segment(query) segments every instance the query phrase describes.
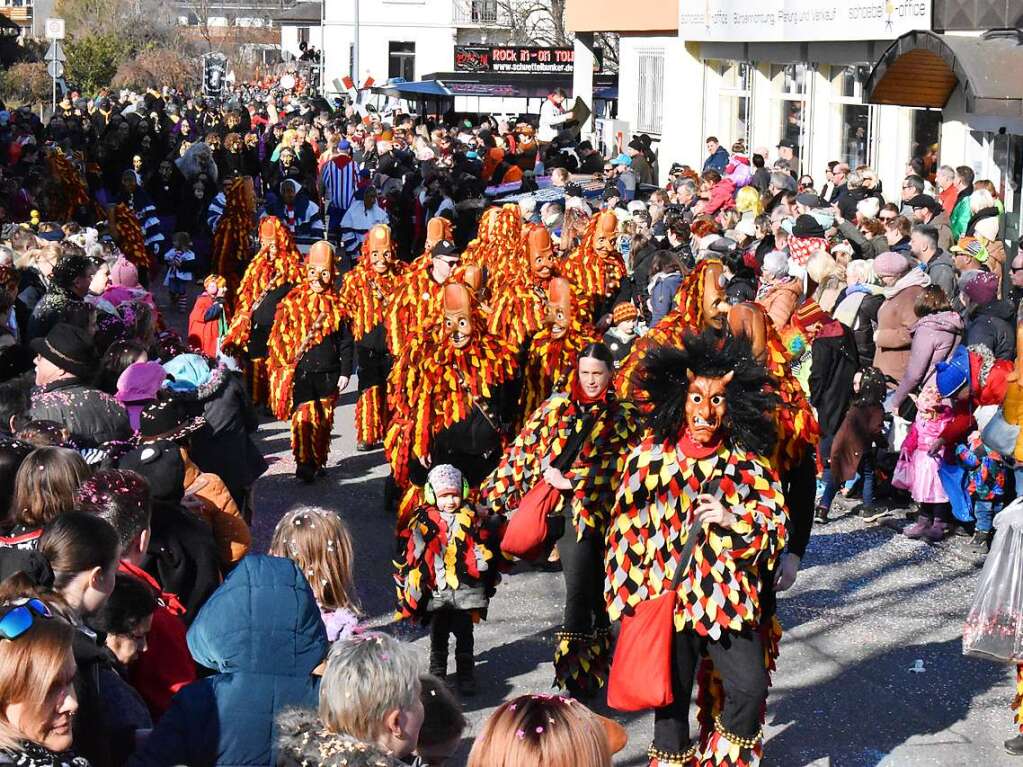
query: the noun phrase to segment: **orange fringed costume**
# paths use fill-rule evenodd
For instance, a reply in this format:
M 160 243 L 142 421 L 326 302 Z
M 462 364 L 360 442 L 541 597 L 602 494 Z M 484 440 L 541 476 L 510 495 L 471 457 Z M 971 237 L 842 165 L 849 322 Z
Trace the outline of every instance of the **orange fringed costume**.
M 515 272 L 496 283 L 491 295 L 492 311 L 489 320 L 490 332 L 508 338 L 519 347 L 542 328 L 545 320 L 548 300 L 547 291 L 551 277 L 556 274 L 553 247 L 548 230 L 541 226 L 533 226 L 529 230 L 524 247 L 524 255 Z
M 211 270 L 224 276 L 228 286 L 228 305 L 233 308 L 236 294 L 240 284 L 242 274 L 249 260 L 251 253 L 251 234 L 254 222 L 255 206 L 255 197 L 251 177 L 239 177 L 229 182 L 225 189 L 225 202 L 224 211 L 217 224 L 213 237 L 211 255 Z
M 303 280 L 302 260 L 291 233 L 277 217 L 263 218 L 259 226 L 260 249 L 247 267 L 236 295 L 234 315 L 222 343 L 223 352 L 246 362 L 245 367 L 252 401 L 256 405 L 267 404 L 269 395 L 269 385 L 266 368 L 267 346 L 273 325 L 277 306 L 292 288 Z
M 442 318 L 429 324 L 424 345 L 408 346 L 395 363 L 388 381 L 388 402 L 392 417 L 384 445 L 397 487 L 402 490 L 425 483 L 426 470 L 419 458 L 430 458 L 433 465 L 449 463 L 457 467 L 473 488 L 497 465 L 508 429 L 505 423 L 513 405 L 507 386 L 514 379 L 517 349 L 505 339 L 485 332 L 479 305 L 470 288 L 460 282 L 450 282 L 443 288 L 441 304 L 436 307 Z M 406 493 L 398 517 L 402 519 L 415 506 L 416 494 Z
M 605 211 L 594 214 L 587 226 L 580 246 L 567 257 L 561 267 L 562 274 L 599 309 L 604 302 L 614 298 L 627 274 L 626 264 L 617 249 L 617 218 L 613 212 Z
M 387 345 L 384 322 L 404 265 L 395 259 L 391 230 L 385 225 L 375 225 L 368 233 L 363 244 L 361 257 L 354 268 L 346 274 L 341 292 L 342 301 L 351 317 L 351 330 L 354 338 L 359 370 L 359 397 L 356 404 L 355 423 L 358 446 L 364 449 L 382 442 L 385 435 L 387 424 L 386 384 L 392 361 Z
M 439 241 L 452 239 L 453 229 L 451 222 L 443 217 L 435 217 L 428 222 L 424 252 L 411 263 L 396 283 L 394 299 L 389 305 L 385 322 L 388 348 L 395 357 L 402 352 L 407 342 L 422 338 L 427 325 L 427 319 L 433 315 L 433 308 L 438 299 L 442 286 L 431 277 L 431 254 L 433 247 Z
M 59 181 L 60 191 L 52 197 L 50 202 L 52 217 L 58 221 L 68 221 L 73 220 L 81 207 L 89 208 L 91 213 L 93 204 L 82 176 L 71 160 L 58 150 L 49 153 L 48 160 L 52 176 Z
M 116 244 L 126 259 L 133 264 L 141 274 L 147 274 L 151 264 L 150 255 L 146 248 L 143 231 L 134 210 L 126 203 L 118 203 L 111 208 L 109 214 L 110 227 Z
M 349 377 L 352 370 L 352 344 L 347 325 L 347 315 L 340 297 L 333 286 L 335 275 L 333 247 L 327 242 L 317 242 L 308 255 L 306 281 L 291 291 L 278 306 L 275 321 L 268 345 L 268 368 L 270 380 L 270 404 L 276 416 L 282 420 L 291 419 L 292 448 L 297 465 L 296 476 L 310 483 L 327 462 L 339 377 Z
M 550 281 L 547 314 L 545 327 L 534 336 L 528 349 L 523 372 L 523 383 L 518 410 L 518 426 L 526 419 L 554 392 L 570 391 L 576 378 L 578 355 L 589 344 L 599 340 L 599 335 L 591 325 L 583 323 L 581 318 L 587 306 L 572 293 L 572 286 L 563 278 L 555 278 Z

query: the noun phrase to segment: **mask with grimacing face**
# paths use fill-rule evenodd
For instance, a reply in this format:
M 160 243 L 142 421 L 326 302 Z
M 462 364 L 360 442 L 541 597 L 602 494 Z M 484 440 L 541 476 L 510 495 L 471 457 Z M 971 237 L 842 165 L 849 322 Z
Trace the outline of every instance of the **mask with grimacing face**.
M 464 285 L 453 283 L 445 286 L 443 293 L 444 336 L 455 349 L 462 349 L 470 343 L 474 331 L 471 310 L 471 296 L 468 288 Z
M 391 267 L 391 254 L 392 246 L 390 228 L 384 225 L 374 225 L 368 234 L 370 266 L 373 272 L 379 275 L 387 273 Z
M 306 263 L 306 279 L 313 293 L 324 293 L 331 287 L 334 277 L 334 253 L 331 245 L 325 241 L 314 243 L 309 252 Z
M 703 326 L 718 329 L 723 328 L 728 316 L 729 308 L 725 288 L 727 281 L 724 275 L 723 265 L 717 262 L 708 263 L 704 276 L 703 311 Z
M 563 339 L 573 321 L 574 311 L 570 283 L 562 278 L 553 278 L 550 283 L 548 293 L 548 301 L 546 323 L 551 327 L 551 337 L 556 340 Z
M 544 227 L 538 227 L 531 230 L 527 239 L 527 252 L 531 274 L 536 280 L 547 281 L 552 275 L 555 262 L 552 242 L 548 230 Z
M 617 218 L 614 213 L 606 212 L 599 214 L 594 232 L 593 243 L 593 247 L 596 252 L 601 255 L 607 256 L 617 251 Z
M 685 405 L 686 433 L 692 441 L 700 445 L 712 445 L 719 441 L 726 411 L 726 389 L 734 374 L 730 372 L 721 377 L 696 376 L 690 370 L 687 374 L 689 381 Z

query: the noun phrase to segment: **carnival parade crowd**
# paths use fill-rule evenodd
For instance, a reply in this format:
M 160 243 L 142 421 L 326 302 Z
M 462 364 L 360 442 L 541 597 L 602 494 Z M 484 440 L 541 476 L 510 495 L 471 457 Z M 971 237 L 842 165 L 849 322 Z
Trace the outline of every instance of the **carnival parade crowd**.
M 221 103 L 174 92 L 71 94 L 45 124 L 28 109 L 0 110 L 0 645 L 0 765 L 440 765 L 450 761 L 467 727 L 458 700 L 476 694 L 474 626 L 500 605 L 501 582 L 525 566 L 563 573 L 565 613 L 552 650 L 555 688 L 504 701 L 475 737 L 470 767 L 607 767 L 627 742 L 624 727 L 586 707 L 599 694 L 617 711 L 653 710 L 652 767 L 760 764 L 768 692 L 783 633 L 774 600 L 794 583 L 813 529 L 844 513 L 875 525 L 912 510 L 903 535 L 937 544 L 949 538 L 962 556 L 983 567 L 1003 510 L 1023 489 L 1023 338 L 1019 338 L 1023 255 L 1007 261 L 999 189 L 922 151 L 908 163 L 900 190 L 883 189 L 874 169 L 835 162 L 807 176 L 791 143 L 752 151 L 708 137 L 703 163 L 673 165 L 658 185 L 658 158 L 642 134 L 607 159 L 575 136 L 563 93 L 552 92 L 535 123 L 330 110 L 324 101 L 264 84 L 239 86 Z M 429 626 L 429 673 L 410 646 L 367 624 L 359 604 L 353 542 L 326 474 L 333 430 L 354 430 L 358 451 L 381 451 L 390 469 L 381 514 L 394 516 L 395 619 Z M 293 508 L 278 521 L 268 554 L 252 548 L 253 486 L 268 467 L 253 435 L 266 418 L 289 423 L 296 482 L 321 484 L 322 506 Z M 357 375 L 355 423 L 334 424 L 339 400 Z M 1013 706 L 1023 733 L 1023 665 Z M 1023 755 L 1023 734 L 1004 743 L 1008 753 Z M 693 690 L 698 731 L 689 732 Z

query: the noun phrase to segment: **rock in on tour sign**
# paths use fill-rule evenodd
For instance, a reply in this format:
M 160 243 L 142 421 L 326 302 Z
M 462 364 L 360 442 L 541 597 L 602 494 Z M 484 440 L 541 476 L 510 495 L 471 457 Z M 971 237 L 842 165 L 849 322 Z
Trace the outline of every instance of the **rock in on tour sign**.
M 679 35 L 683 40 L 704 41 L 789 41 L 893 39 L 913 30 L 931 29 L 931 0 L 761 0 L 756 3 L 740 0 L 697 0 L 680 3 Z

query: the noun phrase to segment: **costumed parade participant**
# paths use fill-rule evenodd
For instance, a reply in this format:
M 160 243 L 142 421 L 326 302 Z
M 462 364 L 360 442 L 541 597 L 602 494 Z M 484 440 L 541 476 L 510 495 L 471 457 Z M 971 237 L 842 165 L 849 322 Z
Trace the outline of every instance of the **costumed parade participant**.
M 363 451 L 376 447 L 383 441 L 387 426 L 386 385 L 392 362 L 386 341 L 385 318 L 404 265 L 396 260 L 390 228 L 385 225 L 376 225 L 370 229 L 363 244 L 363 252 L 355 267 L 345 275 L 341 296 L 351 319 L 351 328 L 355 341 L 359 375 L 359 397 L 356 404 L 355 423 L 358 450 Z
M 305 282 L 292 290 L 279 305 L 268 345 L 268 368 L 270 383 L 270 406 L 277 418 L 290 421 L 292 449 L 296 463 L 296 477 L 307 483 L 322 475 L 327 462 L 335 407 L 339 393 L 345 389 L 352 371 L 353 346 L 345 309 L 334 284 L 336 275 L 334 249 L 328 242 L 322 241 L 313 245 L 306 260 Z
M 267 347 L 278 305 L 291 290 L 304 279 L 302 259 L 289 230 L 275 217 L 264 217 L 259 225 L 259 250 L 247 267 L 236 295 L 234 315 L 221 345 L 225 353 L 235 357 L 241 362 L 248 381 L 251 401 L 256 406 L 268 404 L 269 384 L 267 370 Z
M 523 420 L 536 410 L 551 393 L 557 391 L 570 391 L 574 385 L 578 355 L 586 346 L 599 340 L 598 331 L 585 321 L 586 307 L 573 292 L 573 286 L 564 278 L 554 278 L 549 281 L 547 311 L 544 327 L 534 335 L 526 353 L 518 417 Z
M 768 690 L 767 658 L 759 627 L 764 618 L 760 595 L 785 544 L 787 517 L 780 485 L 766 459 L 774 451 L 777 429 L 769 413 L 779 404 L 766 369 L 755 360 L 749 340 L 708 331 L 684 337 L 684 348 L 660 347 L 650 350 L 643 361 L 636 395 L 649 424 L 641 443 L 632 450 L 622 475 L 608 535 L 606 595 L 610 617 L 617 621 L 674 586 L 676 596 L 672 613 L 671 673 L 672 703 L 655 709 L 654 740 L 649 752 L 652 767 L 759 764 L 762 751 L 761 718 Z M 690 743 L 688 710 L 694 680 L 703 655 L 712 659 L 724 690 L 723 708 L 710 726 L 702 717 L 703 731 L 696 743 Z M 689 536 L 699 536 L 687 547 Z
M 525 343 L 543 327 L 547 312 L 548 292 L 551 279 L 556 273 L 556 261 L 550 234 L 544 226 L 530 227 L 525 244 L 525 260 L 529 263 L 518 263 L 505 271 L 503 280 L 493 279 L 489 326 L 492 333 L 503 335 L 519 346 Z
M 458 469 L 448 464 L 438 464 L 430 470 L 424 490 L 424 503 L 414 511 L 407 525 L 398 531 L 395 571 L 398 604 L 397 617 L 414 619 L 430 624 L 430 674 L 444 680 L 447 674 L 450 635 L 454 634 L 456 642 L 455 656 L 458 692 L 467 695 L 475 694 L 473 625 L 486 615 L 494 579 L 494 553 L 489 547 L 492 537 L 469 498 L 469 488 Z
M 441 304 L 435 310 L 442 316 L 421 329 L 408 329 L 421 334 L 422 342 L 415 346 L 407 346 L 395 363 L 388 381 L 388 403 L 391 419 L 384 445 L 396 487 L 404 493 L 398 514 L 399 526 L 415 506 L 430 466 L 448 462 L 460 470 L 473 491 L 498 463 L 515 404 L 514 383 L 517 350 L 505 339 L 487 333 L 479 305 L 470 287 L 452 281 L 443 287 Z
M 558 495 L 553 510 L 564 533 L 549 531 L 550 542 L 556 540 L 567 590 L 563 627 L 556 635 L 554 685 L 577 696 L 592 695 L 605 683 L 610 661 L 609 624 L 601 590 L 606 536 L 616 485 L 636 429 L 634 406 L 617 400 L 612 384 L 614 370 L 612 354 L 603 344 L 590 344 L 581 351 L 577 364 L 577 374 L 569 390 L 553 393 L 531 416 L 481 489 L 482 500 L 496 513 L 512 512 L 528 492 L 541 483 Z
M 189 316 L 187 343 L 211 360 L 217 359 L 219 355 L 223 336 L 226 332 L 229 318 L 225 314 L 226 281 L 221 275 L 211 274 L 203 279 L 203 291 L 197 297 Z
M 233 308 L 237 291 L 243 273 L 251 255 L 251 236 L 255 223 L 256 201 L 252 178 L 240 177 L 228 182 L 224 191 L 211 205 L 208 220 L 213 236 L 211 255 L 211 270 L 223 276 L 227 282 L 227 300 L 229 308 Z
M 388 309 L 386 326 L 388 346 L 392 355 L 397 356 L 408 342 L 415 340 L 416 332 L 425 330 L 428 318 L 434 317 L 434 304 L 438 301 L 442 287 L 459 264 L 461 258 L 453 243 L 453 229 L 450 221 L 441 216 L 429 220 L 427 227 L 426 249 L 403 273 L 395 288 L 395 295 Z
M 593 306 L 595 319 L 610 312 L 623 281 L 627 275 L 627 268 L 618 248 L 618 218 L 611 210 L 595 213 L 588 224 L 580 246 L 569 255 L 560 266 L 561 272 Z
M 151 255 L 146 247 L 143 231 L 133 210 L 125 203 L 118 203 L 110 208 L 108 215 L 110 232 L 116 244 L 126 260 L 136 267 L 140 284 L 148 288 L 148 277 L 151 264 Z

